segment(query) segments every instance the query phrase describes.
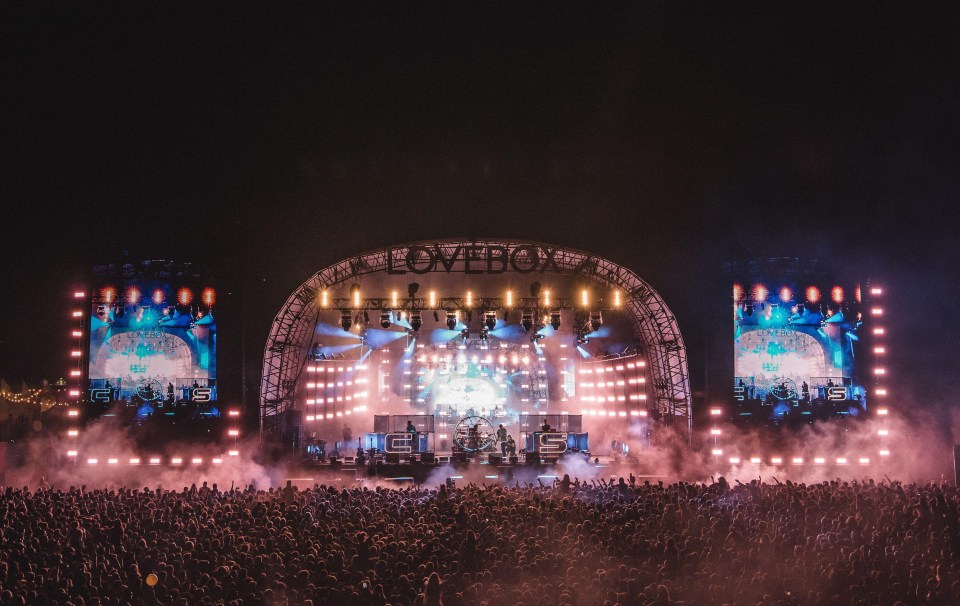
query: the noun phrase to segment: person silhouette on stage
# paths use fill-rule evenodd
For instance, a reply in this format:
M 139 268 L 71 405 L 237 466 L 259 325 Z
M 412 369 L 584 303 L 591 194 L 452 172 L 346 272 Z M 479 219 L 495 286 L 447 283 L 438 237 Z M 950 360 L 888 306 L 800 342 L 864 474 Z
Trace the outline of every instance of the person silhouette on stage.
M 502 423 L 500 423 L 496 433 L 496 438 L 500 445 L 501 453 L 502 457 L 506 457 L 507 439 L 508 435 L 507 431 Z
M 414 424 L 408 418 L 406 429 L 410 434 L 411 447 L 414 452 L 419 451 L 418 437 L 418 433 L 416 428 Z

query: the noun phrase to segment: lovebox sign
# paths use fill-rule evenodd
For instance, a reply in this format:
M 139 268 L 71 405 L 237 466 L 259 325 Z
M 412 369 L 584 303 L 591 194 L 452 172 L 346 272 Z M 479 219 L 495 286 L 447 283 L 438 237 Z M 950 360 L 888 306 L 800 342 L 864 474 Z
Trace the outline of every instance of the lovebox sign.
M 402 249 L 392 249 L 387 252 L 387 274 L 424 274 L 437 271 L 447 272 L 462 271 L 467 274 L 501 274 L 510 271 L 521 273 L 543 273 L 548 271 L 559 272 L 560 269 L 555 259 L 557 252 L 556 248 L 531 244 L 523 244 L 511 247 L 496 245 L 460 245 L 450 250 L 438 245 L 417 245 Z

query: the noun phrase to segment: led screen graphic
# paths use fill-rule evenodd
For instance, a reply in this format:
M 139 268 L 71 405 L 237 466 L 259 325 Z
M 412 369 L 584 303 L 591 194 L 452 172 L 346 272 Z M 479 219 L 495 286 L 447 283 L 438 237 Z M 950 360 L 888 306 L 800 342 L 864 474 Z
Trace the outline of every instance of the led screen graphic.
M 101 283 L 95 286 L 90 317 L 89 378 L 89 402 L 96 403 L 122 402 L 137 406 L 139 417 L 154 414 L 164 408 L 187 404 L 202 404 L 216 402 L 216 326 L 214 314 L 215 293 L 213 289 L 158 279 L 131 279 Z M 217 408 L 212 405 L 205 407 L 204 415 L 218 416 Z
M 443 349 L 420 353 L 416 359 L 416 379 L 410 390 L 418 405 L 430 409 L 436 413 L 444 413 L 458 417 L 479 415 L 499 418 L 518 414 L 520 410 L 535 411 L 548 400 L 548 389 L 542 357 L 535 351 L 504 343 L 496 350 L 457 350 L 453 352 Z
M 859 287 L 851 288 L 849 298 L 842 287 L 832 287 L 825 302 L 819 287 L 773 282 L 769 284 L 757 282 L 745 288 L 740 284 L 734 285 L 734 398 L 738 405 L 736 415 L 777 420 L 786 417 L 818 417 L 857 415 L 866 410 L 866 392 L 859 380 L 858 358 L 862 322 Z

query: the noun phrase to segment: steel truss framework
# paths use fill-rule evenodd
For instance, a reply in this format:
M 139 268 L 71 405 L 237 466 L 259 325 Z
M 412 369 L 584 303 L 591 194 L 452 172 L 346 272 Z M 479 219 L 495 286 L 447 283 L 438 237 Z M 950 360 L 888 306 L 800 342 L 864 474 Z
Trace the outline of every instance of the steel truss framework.
M 631 314 L 634 333 L 642 344 L 642 351 L 652 375 L 654 417 L 661 423 L 687 432 L 688 440 L 692 433 L 691 395 L 686 349 L 675 318 L 658 292 L 632 271 L 613 262 L 582 251 L 527 241 L 475 240 L 442 240 L 407 244 L 365 253 L 343 260 L 316 273 L 291 294 L 274 320 L 265 346 L 260 395 L 260 420 L 261 440 L 264 444 L 279 441 L 283 414 L 296 410 L 295 387 L 312 345 L 314 332 L 321 310 L 337 309 L 353 311 L 393 309 L 460 309 L 466 306 L 462 299 L 444 298 L 428 308 L 423 298 L 404 297 L 397 308 L 387 306 L 391 301 L 384 299 L 363 299 L 357 307 L 350 299 L 338 298 L 321 307 L 320 292 L 364 275 L 388 271 L 388 259 L 399 258 L 413 246 L 429 246 L 447 259 L 453 259 L 463 247 L 501 247 L 511 250 L 521 246 L 537 246 L 551 251 L 554 264 L 560 273 L 577 275 L 609 289 L 616 289 L 623 293 L 622 307 Z M 476 310 L 485 302 L 488 309 L 499 309 L 503 305 L 500 299 L 478 299 L 473 302 Z M 536 305 L 536 300 L 517 298 L 514 308 L 522 308 L 525 303 Z M 454 264 L 448 273 L 463 273 L 462 265 Z M 570 298 L 556 303 L 572 307 Z

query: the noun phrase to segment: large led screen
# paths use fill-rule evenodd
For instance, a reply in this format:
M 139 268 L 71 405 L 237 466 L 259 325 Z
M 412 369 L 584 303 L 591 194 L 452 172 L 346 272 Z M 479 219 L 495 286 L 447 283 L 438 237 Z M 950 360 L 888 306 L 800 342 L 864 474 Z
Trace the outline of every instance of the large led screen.
M 88 370 L 90 403 L 124 402 L 138 406 L 142 415 L 153 414 L 163 408 L 179 405 L 212 403 L 217 400 L 216 377 L 216 324 L 214 314 L 214 290 L 200 286 L 181 284 L 172 281 L 135 279 L 116 283 L 102 283 L 95 288 L 90 316 L 89 363 Z M 206 407 L 205 415 L 219 415 L 215 406 Z
M 741 417 L 761 417 L 775 420 L 789 416 L 813 417 L 857 415 L 866 410 L 866 392 L 859 378 L 858 355 L 862 318 L 859 303 L 859 289 L 851 289 L 853 294 L 848 302 L 842 287 L 833 287 L 828 301 L 823 301 L 818 287 L 808 287 L 797 297 L 798 285 L 768 285 L 756 282 L 747 292 L 739 283 L 734 288 L 734 398 L 738 405 L 736 414 Z

